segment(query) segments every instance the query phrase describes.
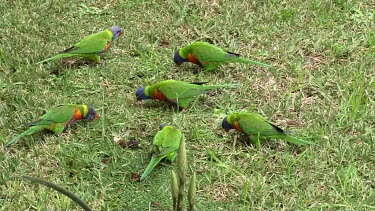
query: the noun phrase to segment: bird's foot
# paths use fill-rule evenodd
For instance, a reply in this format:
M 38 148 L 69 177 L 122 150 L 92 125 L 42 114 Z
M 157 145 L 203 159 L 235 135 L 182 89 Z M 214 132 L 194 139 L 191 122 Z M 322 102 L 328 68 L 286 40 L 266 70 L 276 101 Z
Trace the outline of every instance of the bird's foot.
M 137 100 L 134 104 L 135 106 L 139 106 L 143 104 L 141 103 L 144 102 L 140 100 L 138 102 Z

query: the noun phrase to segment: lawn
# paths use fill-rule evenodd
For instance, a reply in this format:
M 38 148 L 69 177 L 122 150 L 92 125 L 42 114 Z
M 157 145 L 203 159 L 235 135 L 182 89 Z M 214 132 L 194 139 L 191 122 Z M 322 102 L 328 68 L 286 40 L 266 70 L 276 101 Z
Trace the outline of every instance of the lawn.
M 9 148 L 0 147 L 0 210 L 67 210 L 80 209 L 69 198 L 49 188 L 20 179 L 23 174 L 45 179 L 68 189 L 78 195 L 95 210 L 170 210 L 172 203 L 170 189 L 170 171 L 176 168 L 175 163 L 157 166 L 143 183 L 136 180 L 137 174 L 141 174 L 149 162 L 148 152 L 152 141 L 161 123 L 175 123 L 186 136 L 188 175 L 197 174 L 197 210 L 306 210 L 375 210 L 375 14 L 373 1 L 300 1 L 232 1 L 228 0 L 198 1 L 66 1 L 9 1 L 0 1 L 0 143 L 4 144 L 26 129 L 24 124 L 36 120 L 49 109 L 61 103 L 84 103 L 92 105 L 101 117 L 93 122 L 78 122 L 60 136 L 44 132 L 25 137 Z M 203 81 L 213 84 L 240 83 L 238 89 L 224 88 L 199 97 L 184 115 L 164 103 L 148 101 L 136 106 L 135 91 L 141 86 L 168 79 L 196 82 Z M 260 114 L 295 136 L 314 142 L 312 146 L 296 146 L 280 140 L 263 141 L 260 151 L 234 131 L 227 133 L 221 128 L 221 121 L 226 114 L 246 110 Z M 207 41 L 229 51 L 241 53 L 244 57 L 274 65 L 274 69 L 242 64 L 226 64 L 210 72 L 200 72 L 197 66 L 185 64 L 177 68 L 173 62 L 174 51 L 194 41 Z M 86 36 L 114 25 L 120 26 L 124 33 L 105 54 L 102 64 L 61 59 L 43 64 L 35 63 L 62 51 Z M 118 144 L 123 141 L 137 141 L 139 146 L 123 148 Z

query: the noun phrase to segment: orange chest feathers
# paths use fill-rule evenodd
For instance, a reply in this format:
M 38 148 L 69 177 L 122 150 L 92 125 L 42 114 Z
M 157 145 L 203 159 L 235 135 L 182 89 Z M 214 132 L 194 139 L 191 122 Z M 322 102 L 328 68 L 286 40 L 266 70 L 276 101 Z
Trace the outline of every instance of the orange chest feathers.
M 74 114 L 72 118 L 73 119 L 71 119 L 67 122 L 62 124 L 65 126 L 69 125 L 73 123 L 78 120 L 80 120 L 84 117 L 83 116 L 79 109 L 75 108 L 74 109 Z
M 152 99 L 163 100 L 167 100 L 167 97 L 161 92 L 157 89 L 156 88 L 152 94 Z
M 106 52 L 108 50 L 112 43 L 112 41 L 107 41 L 107 45 L 105 47 L 102 52 Z
M 235 121 L 232 125 L 232 127 L 236 130 L 240 132 L 243 132 L 240 127 L 238 121 Z
M 74 120 L 80 120 L 84 117 L 83 116 L 79 109 L 75 108 L 74 109 L 74 115 L 72 119 L 72 120 L 76 121 Z
M 195 64 L 199 63 L 199 60 L 196 58 L 198 57 L 196 57 L 191 53 L 189 53 L 187 59 L 188 61 Z

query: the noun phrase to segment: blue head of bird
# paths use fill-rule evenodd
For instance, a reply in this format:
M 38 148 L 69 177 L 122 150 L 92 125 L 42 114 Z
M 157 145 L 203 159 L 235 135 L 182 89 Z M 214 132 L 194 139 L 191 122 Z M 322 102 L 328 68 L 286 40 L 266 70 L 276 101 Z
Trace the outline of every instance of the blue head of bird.
M 123 33 L 122 32 L 121 28 L 117 26 L 113 26 L 108 29 L 113 33 L 113 36 L 112 41 L 116 39 L 121 36 L 122 36 Z
M 136 91 L 136 94 L 137 100 L 141 101 L 142 100 L 150 99 L 150 97 L 145 94 L 145 86 L 144 86 L 140 88 Z
M 232 129 L 233 129 L 232 125 L 228 123 L 227 118 L 228 117 L 225 117 L 222 122 L 222 128 L 227 132 Z
M 177 65 L 181 65 L 182 63 L 187 62 L 187 59 L 185 59 L 181 57 L 179 51 L 180 53 L 180 49 L 176 51 L 174 57 L 174 61 Z
M 93 121 L 96 119 L 98 119 L 98 115 L 97 113 L 91 106 L 87 105 L 86 105 L 88 110 L 87 113 L 83 118 L 83 119 L 87 119 Z

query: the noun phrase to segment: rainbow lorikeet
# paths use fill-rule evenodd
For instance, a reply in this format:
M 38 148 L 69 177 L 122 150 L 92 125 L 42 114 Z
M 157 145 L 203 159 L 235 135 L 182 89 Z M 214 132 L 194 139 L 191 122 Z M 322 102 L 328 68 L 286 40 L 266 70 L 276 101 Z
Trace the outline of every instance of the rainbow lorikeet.
M 100 58 L 101 54 L 108 50 L 114 40 L 123 35 L 120 27 L 114 26 L 105 30 L 91 35 L 86 37 L 71 47 L 58 54 L 54 56 L 39 62 L 37 64 L 61 58 L 79 56 L 77 57 L 82 57 L 87 58 L 96 62 L 100 64 Z
M 244 112 L 240 113 L 237 113 L 229 115 L 224 118 L 222 122 L 222 128 L 228 131 L 234 129 L 249 136 L 251 141 L 259 142 L 260 139 L 270 138 L 279 139 L 283 139 L 291 143 L 298 145 L 303 145 L 312 144 L 311 142 L 300 139 L 292 136 L 285 133 L 285 131 L 271 123 L 267 121 L 260 115 L 249 112 Z
M 16 142 L 16 141 L 24 136 L 33 134 L 44 129 L 51 131 L 56 135 L 61 133 L 76 121 L 84 119 L 93 120 L 98 118 L 98 114 L 96 112 L 91 106 L 85 105 L 67 104 L 63 104 L 56 107 L 50 110 L 42 116 L 40 120 L 26 124 L 31 127 L 29 129 L 17 136 L 7 143 L 4 147 L 6 147 Z
M 186 110 L 192 98 L 193 97 L 198 95 L 203 94 L 211 90 L 224 87 L 231 87 L 238 86 L 238 84 L 209 85 L 202 85 L 207 82 L 192 83 L 180 81 L 172 80 L 165 80 L 150 86 L 144 86 L 140 88 L 136 91 L 136 96 L 138 100 L 143 100 L 150 99 L 161 100 L 171 102 Z
M 145 170 L 140 179 L 141 181 L 145 179 L 147 176 L 161 160 L 165 158 L 171 162 L 173 162 L 175 159 L 179 148 L 180 142 L 183 137 L 183 135 L 181 131 L 169 125 L 163 124 L 160 127 L 161 130 L 155 135 L 151 152 L 153 155 L 151 160 Z
M 185 62 L 190 62 L 195 64 L 207 70 L 211 70 L 224 63 L 236 62 L 240 63 L 253 64 L 267 67 L 272 69 L 272 66 L 270 65 L 255 61 L 244 58 L 241 58 L 239 54 L 226 51 L 213 45 L 206 42 L 194 42 L 176 51 L 174 57 L 174 61 L 178 66 Z

